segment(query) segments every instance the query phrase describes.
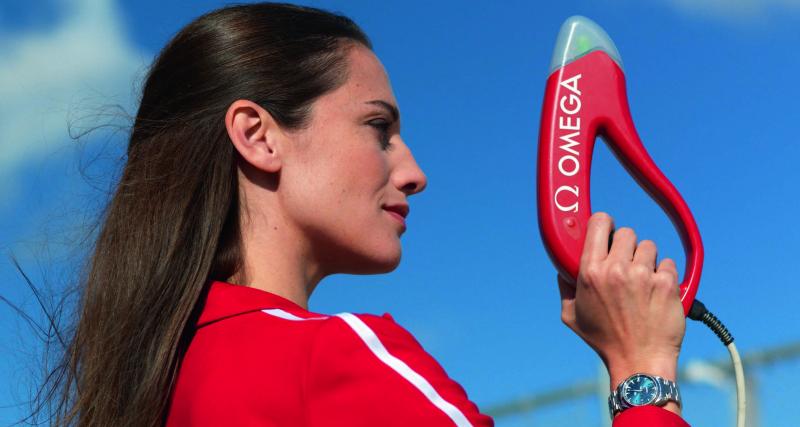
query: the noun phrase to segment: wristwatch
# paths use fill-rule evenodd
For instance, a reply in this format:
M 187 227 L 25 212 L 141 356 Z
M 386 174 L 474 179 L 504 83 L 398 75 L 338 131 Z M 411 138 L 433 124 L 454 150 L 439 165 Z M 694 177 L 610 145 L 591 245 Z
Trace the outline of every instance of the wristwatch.
M 676 383 L 658 376 L 641 373 L 637 373 L 632 375 L 622 382 L 612 391 L 608 401 L 610 414 L 612 419 L 620 412 L 632 407 L 650 405 L 663 406 L 669 401 L 674 401 L 680 406 L 681 404 L 680 393 Z

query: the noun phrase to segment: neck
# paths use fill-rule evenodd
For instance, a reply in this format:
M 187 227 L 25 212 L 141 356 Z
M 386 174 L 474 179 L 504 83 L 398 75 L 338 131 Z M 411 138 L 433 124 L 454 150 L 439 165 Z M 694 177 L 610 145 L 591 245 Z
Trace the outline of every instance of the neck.
M 228 280 L 233 283 L 257 288 L 283 297 L 307 309 L 309 297 L 323 276 L 318 266 L 313 262 L 310 251 L 302 238 L 302 234 L 277 211 L 260 206 L 250 206 L 248 215 L 242 216 L 242 236 L 243 268 Z

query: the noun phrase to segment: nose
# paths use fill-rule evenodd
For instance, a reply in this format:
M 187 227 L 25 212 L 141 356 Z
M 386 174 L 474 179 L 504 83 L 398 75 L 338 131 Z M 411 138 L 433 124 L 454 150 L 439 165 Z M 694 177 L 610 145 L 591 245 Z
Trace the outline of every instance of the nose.
M 404 144 L 402 144 L 404 153 L 400 156 L 392 174 L 392 181 L 395 187 L 399 189 L 408 196 L 418 193 L 424 190 L 427 185 L 427 178 L 425 174 L 418 165 L 409 148 Z

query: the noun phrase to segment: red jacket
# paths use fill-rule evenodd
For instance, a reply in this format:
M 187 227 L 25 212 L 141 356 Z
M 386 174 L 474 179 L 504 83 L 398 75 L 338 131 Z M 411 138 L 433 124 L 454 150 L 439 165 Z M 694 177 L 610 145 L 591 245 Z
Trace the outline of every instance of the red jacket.
M 195 334 L 182 362 L 172 396 L 167 422 L 167 427 L 188 426 L 352 426 L 493 426 L 493 419 L 480 413 L 464 391 L 419 344 L 413 337 L 387 314 L 380 316 L 345 313 L 331 316 L 312 313 L 284 298 L 258 289 L 220 282 L 212 282 Z M 632 408 L 615 419 L 614 427 L 689 427 L 677 415 L 657 407 Z

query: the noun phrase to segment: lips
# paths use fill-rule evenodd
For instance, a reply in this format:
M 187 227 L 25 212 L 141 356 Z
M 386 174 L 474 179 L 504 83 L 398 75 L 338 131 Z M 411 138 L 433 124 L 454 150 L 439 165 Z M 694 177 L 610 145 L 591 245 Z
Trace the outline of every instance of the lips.
M 402 204 L 398 204 L 394 205 L 386 205 L 382 207 L 388 214 L 402 225 L 405 230 L 405 217 L 409 214 L 409 209 L 408 205 Z
M 383 206 L 384 210 L 395 213 L 405 220 L 410 210 L 409 206 L 404 204 L 397 204 L 395 205 L 387 205 Z

